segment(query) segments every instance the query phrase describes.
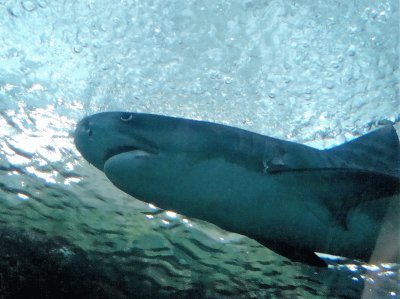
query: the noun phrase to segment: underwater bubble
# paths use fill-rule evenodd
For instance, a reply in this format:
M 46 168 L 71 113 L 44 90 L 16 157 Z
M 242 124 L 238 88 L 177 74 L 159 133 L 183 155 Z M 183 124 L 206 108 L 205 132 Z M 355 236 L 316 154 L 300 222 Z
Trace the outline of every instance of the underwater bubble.
M 22 4 L 22 6 L 25 10 L 30 12 L 36 9 L 36 7 L 35 3 L 34 3 L 31 1 L 23 1 Z
M 38 1 L 38 3 L 39 7 L 43 8 L 47 7 L 47 2 L 43 0 L 42 1 Z
M 231 84 L 233 80 L 231 77 L 225 77 L 224 79 L 224 83 L 227 84 Z
M 333 89 L 335 87 L 335 83 L 332 81 L 328 81 L 326 84 L 326 88 L 329 89 Z
M 354 56 L 356 53 L 356 47 L 353 45 L 351 45 L 347 50 L 347 54 L 350 56 Z
M 19 17 L 21 14 L 20 9 L 15 6 L 11 5 L 13 6 L 9 6 L 7 9 L 7 10 L 11 16 L 12 15 L 14 17 Z

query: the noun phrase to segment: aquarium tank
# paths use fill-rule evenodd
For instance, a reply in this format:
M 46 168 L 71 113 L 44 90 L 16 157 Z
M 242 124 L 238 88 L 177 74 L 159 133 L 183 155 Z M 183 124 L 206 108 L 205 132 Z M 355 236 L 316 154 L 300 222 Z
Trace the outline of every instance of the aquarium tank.
M 370 1 L 200 0 L 80 0 L 76 1 L 24 0 L 0 0 L 0 298 L 326 298 L 400 298 L 400 265 L 395 262 L 379 262 L 378 255 L 394 255 L 399 261 L 399 194 L 392 196 L 384 217 L 392 223 L 389 232 L 378 236 L 371 259 L 361 260 L 318 253 L 328 267 L 316 267 L 290 260 L 246 236 L 225 229 L 215 224 L 171 210 L 162 209 L 152 202 L 138 200 L 114 186 L 103 172 L 87 161 L 77 149 L 74 141 L 76 125 L 84 118 L 100 112 L 121 111 L 156 114 L 218 123 L 321 149 L 328 149 L 389 125 L 400 134 L 399 2 L 395 0 Z M 396 172 L 400 165 L 391 165 Z

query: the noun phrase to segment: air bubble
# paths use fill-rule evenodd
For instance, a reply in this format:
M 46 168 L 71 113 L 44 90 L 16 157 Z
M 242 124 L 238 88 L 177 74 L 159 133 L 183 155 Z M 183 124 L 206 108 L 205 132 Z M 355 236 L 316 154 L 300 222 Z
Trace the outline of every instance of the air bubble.
M 349 56 L 354 56 L 356 53 L 356 47 L 353 45 L 352 45 L 348 48 L 347 53 Z
M 326 88 L 331 89 L 333 89 L 335 86 L 334 82 L 330 81 L 328 81 L 326 85 Z
M 20 15 L 20 11 L 17 7 L 13 6 L 8 7 L 7 9 L 9 13 L 10 14 L 15 17 L 19 17 Z
M 73 52 L 76 53 L 80 53 L 82 51 L 82 47 L 78 45 L 79 46 L 74 46 L 73 48 Z
M 358 27 L 356 26 L 349 26 L 348 28 L 348 32 L 352 34 L 357 32 L 358 31 Z
M 231 84 L 233 80 L 231 77 L 225 77 L 224 79 L 224 83 L 227 84 Z
M 22 4 L 22 6 L 25 10 L 30 12 L 36 9 L 36 7 L 35 3 L 34 3 L 31 1 L 23 1 Z
M 42 8 L 46 8 L 47 6 L 47 2 L 43 0 L 44 1 L 38 1 L 38 5 Z

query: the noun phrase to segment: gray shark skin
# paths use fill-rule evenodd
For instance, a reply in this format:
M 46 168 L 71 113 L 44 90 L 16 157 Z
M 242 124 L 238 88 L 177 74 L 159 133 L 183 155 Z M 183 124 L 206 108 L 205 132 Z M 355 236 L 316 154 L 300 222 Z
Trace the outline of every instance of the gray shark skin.
M 399 223 L 395 221 L 384 224 L 387 210 L 399 209 L 400 175 L 400 146 L 398 137 L 392 125 L 384 127 L 332 149 L 320 150 L 304 145 L 272 138 L 233 127 L 207 122 L 149 114 L 122 112 L 105 112 L 86 117 L 80 121 L 75 132 L 75 145 L 85 159 L 103 172 L 114 185 L 137 199 L 154 204 L 161 208 L 175 211 L 186 216 L 201 219 L 214 224 L 226 230 L 247 236 L 293 261 L 323 267 L 327 264 L 314 253 L 319 252 L 369 261 L 380 233 L 388 227 L 398 228 Z M 383 256 L 381 262 L 398 262 L 399 252 Z

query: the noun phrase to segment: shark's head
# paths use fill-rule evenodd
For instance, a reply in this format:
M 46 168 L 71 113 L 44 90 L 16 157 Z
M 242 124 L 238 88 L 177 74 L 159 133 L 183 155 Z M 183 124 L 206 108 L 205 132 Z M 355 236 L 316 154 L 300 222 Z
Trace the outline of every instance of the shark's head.
M 222 151 L 230 147 L 239 130 L 211 123 L 152 114 L 125 112 L 103 112 L 86 117 L 78 123 L 75 133 L 75 145 L 85 159 L 103 172 L 107 161 L 120 155 L 129 153 L 131 156 L 170 155 L 190 154 L 194 158 L 208 159 L 212 156 L 220 155 Z
M 146 123 L 153 124 L 148 120 L 149 116 L 141 114 L 118 112 L 105 112 L 86 117 L 78 123 L 75 133 L 75 143 L 78 150 L 87 161 L 99 169 L 103 171 L 105 163 L 110 159 L 118 155 L 130 152 L 130 153 L 140 155 L 151 155 L 159 153 L 159 145 L 155 136 L 146 132 L 151 129 L 146 127 Z
M 167 198 L 172 188 L 179 183 L 182 179 L 198 161 L 203 161 L 221 154 L 221 148 L 226 144 L 224 139 L 219 137 L 220 127 L 213 124 L 191 120 L 150 114 L 123 112 L 105 112 L 86 117 L 78 123 L 75 133 L 75 143 L 78 150 L 87 161 L 105 173 L 108 178 L 120 189 L 138 198 Z

